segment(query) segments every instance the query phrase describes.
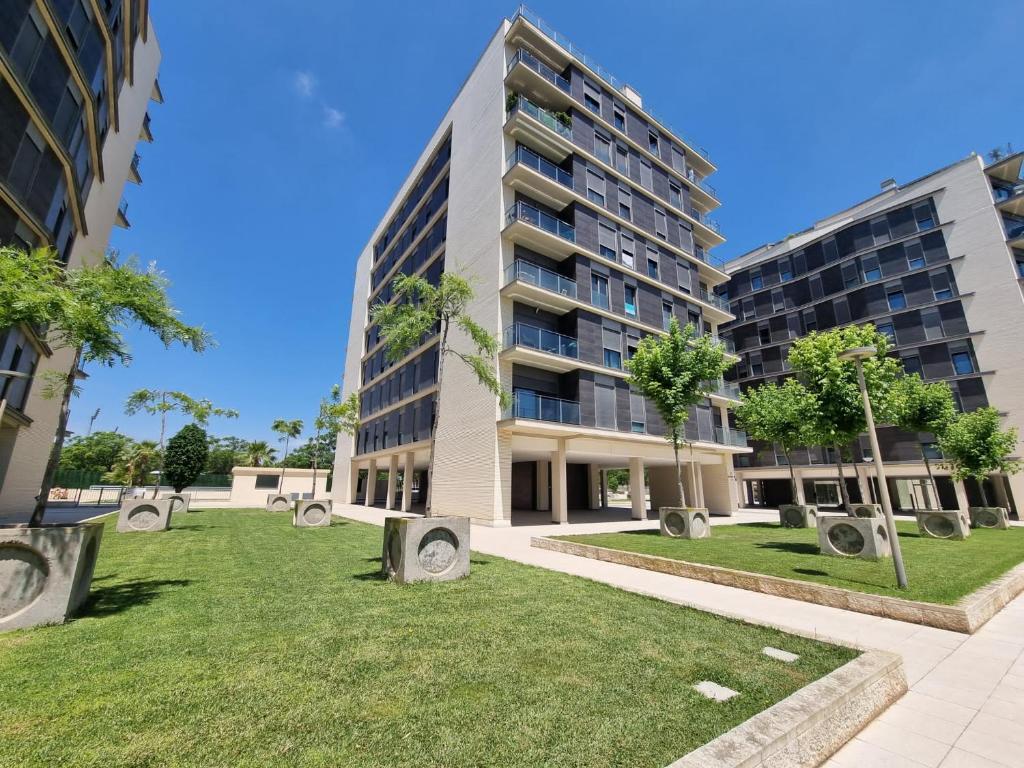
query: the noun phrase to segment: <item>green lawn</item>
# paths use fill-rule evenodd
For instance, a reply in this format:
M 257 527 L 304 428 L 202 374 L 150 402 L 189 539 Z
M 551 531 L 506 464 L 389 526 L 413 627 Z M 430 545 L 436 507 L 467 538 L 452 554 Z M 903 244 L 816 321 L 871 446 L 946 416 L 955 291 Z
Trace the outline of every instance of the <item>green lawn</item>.
M 580 543 L 769 575 L 820 583 L 873 594 L 897 596 L 932 603 L 951 604 L 1003 574 L 1024 560 L 1024 528 L 974 530 L 969 538 L 961 542 L 921 537 L 915 523 L 900 521 L 897 526 L 910 586 L 905 591 L 897 588 L 891 558 L 873 561 L 820 555 L 816 529 L 790 529 L 771 523 L 757 523 L 715 526 L 710 539 L 688 540 L 661 536 L 658 530 L 557 537 Z
M 668 604 L 574 577 L 474 554 L 471 578 L 453 583 L 398 586 L 378 578 L 382 529 L 337 519 L 331 529 L 293 529 L 289 515 L 218 509 L 176 516 L 172 530 L 159 534 L 117 534 L 109 517 L 90 601 L 82 617 L 64 625 L 0 635 L 0 765 L 9 766 L 609 766 L 663 766 L 851 659 L 854 652 Z M 727 704 L 713 704 L 690 688 L 706 678 L 742 692 Z M 799 653 L 802 659 L 790 666 L 760 654 L 766 644 Z

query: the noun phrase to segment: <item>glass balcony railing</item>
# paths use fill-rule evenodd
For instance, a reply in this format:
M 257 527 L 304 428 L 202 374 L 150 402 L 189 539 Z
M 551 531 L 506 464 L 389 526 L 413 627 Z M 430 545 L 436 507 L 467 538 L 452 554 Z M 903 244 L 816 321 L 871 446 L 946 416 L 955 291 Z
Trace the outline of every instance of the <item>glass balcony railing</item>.
M 570 242 L 575 243 L 575 230 L 573 226 L 524 202 L 520 201 L 511 206 L 506 213 L 506 223 L 511 224 L 516 221 L 523 221 L 546 231 Z
M 1024 192 L 1024 183 L 1018 184 L 1013 187 L 996 187 L 993 191 L 994 197 L 996 202 L 1002 202 L 1008 199 Z
M 508 169 L 517 164 L 524 165 L 533 169 L 567 187 L 573 190 L 573 174 L 562 169 L 550 161 L 525 147 L 520 146 L 508 157 Z
M 703 190 L 716 200 L 718 199 L 717 190 L 702 177 L 698 176 L 693 169 L 687 169 L 685 175 L 688 180 Z
M 141 161 L 141 157 L 137 152 L 134 153 L 131 165 L 132 170 L 138 175 Z
M 1024 237 L 1024 221 L 1004 220 L 1007 236 L 1007 240 L 1014 240 L 1021 237 Z
M 717 221 L 698 209 L 691 206 L 688 211 L 689 215 L 706 227 L 717 233 L 720 233 L 720 227 Z
M 516 323 L 504 329 L 504 345 L 506 349 L 515 346 L 520 346 L 572 359 L 578 359 L 578 344 L 575 338 L 552 331 L 521 323 Z
M 510 72 L 517 64 L 521 63 L 539 74 L 553 84 L 568 94 L 570 91 L 570 82 L 552 69 L 540 61 L 532 54 L 524 49 L 519 49 L 514 55 L 509 63 L 507 71 Z
M 729 302 L 721 297 L 702 288 L 699 291 L 699 298 L 706 303 L 710 304 L 726 312 L 731 312 Z
M 524 5 L 520 5 L 512 19 L 513 23 L 519 16 L 526 20 L 557 45 L 581 62 L 615 89 L 621 92 L 626 85 L 605 69 L 591 57 L 582 51 L 566 37 L 555 30 L 535 13 Z M 674 129 L 669 123 L 662 119 L 647 106 L 640 108 L 670 132 L 674 134 L 710 162 L 710 157 L 707 150 L 691 141 L 686 135 Z
M 560 119 L 553 113 L 535 104 L 525 97 L 520 95 L 509 112 L 521 111 L 537 120 L 567 140 L 571 140 L 572 134 L 571 117 L 567 122 Z
M 505 269 L 505 285 L 518 280 L 573 299 L 577 299 L 577 284 L 572 280 L 549 270 L 525 261 L 517 260 Z
M 505 418 L 519 418 L 575 425 L 580 425 L 580 407 L 578 402 L 522 391 L 516 391 L 513 395 L 513 400 L 509 409 L 505 413 Z
M 722 345 L 726 352 L 732 354 L 736 354 L 736 347 L 734 341 L 730 338 L 723 337 L 715 335 L 712 335 L 712 340 L 716 343 Z
M 714 431 L 715 435 L 715 442 L 720 444 L 741 447 L 747 447 L 748 443 L 747 439 L 747 435 L 744 431 L 735 429 L 724 429 L 720 427 L 716 427 Z
M 740 395 L 740 388 L 738 384 L 731 382 L 719 381 L 717 382 L 711 382 L 709 388 L 709 393 L 724 397 L 735 399 L 739 399 Z

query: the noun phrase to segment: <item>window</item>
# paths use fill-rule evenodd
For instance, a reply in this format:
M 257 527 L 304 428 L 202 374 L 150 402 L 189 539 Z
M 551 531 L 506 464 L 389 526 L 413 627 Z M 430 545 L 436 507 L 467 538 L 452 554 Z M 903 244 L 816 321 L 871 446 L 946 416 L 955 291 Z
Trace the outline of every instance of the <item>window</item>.
M 1015 258 L 1016 262 L 1016 266 L 1019 278 L 1024 278 L 1024 255 L 1016 255 Z
M 663 327 L 666 331 L 668 329 L 673 316 L 672 305 L 670 302 L 663 302 L 662 311 L 662 319 Z
M 750 365 L 750 376 L 762 376 L 764 372 L 763 360 L 759 352 L 751 354 L 749 359 Z
M 766 345 L 771 343 L 771 334 L 770 327 L 766 324 L 758 325 L 758 334 L 760 345 Z
M 929 275 L 935 300 L 945 300 L 953 297 L 954 293 L 951 275 L 948 269 L 942 269 L 929 273 Z
M 974 373 L 974 366 L 969 352 L 965 351 L 956 351 L 951 353 L 951 359 L 956 375 L 965 375 Z
M 908 269 L 912 270 L 924 267 L 926 263 L 923 252 L 923 248 L 920 242 L 917 242 L 906 245 L 906 255 L 908 263 Z
M 645 433 L 645 425 L 643 422 L 631 421 L 631 432 L 641 434 Z
M 742 303 L 742 319 L 753 319 L 755 316 L 755 307 L 752 299 L 744 299 Z
M 659 155 L 659 138 L 657 134 L 653 131 L 649 131 L 649 149 L 652 154 Z
M 600 115 L 601 109 L 601 93 L 599 89 L 588 81 L 584 81 L 584 102 L 586 107 L 596 114 Z
M 601 275 L 592 272 L 591 279 L 592 305 L 605 309 L 609 309 L 608 286 L 608 277 Z
M 780 282 L 786 282 L 792 279 L 793 276 L 791 260 L 787 258 L 779 262 Z
M 629 221 L 632 221 L 632 195 L 630 190 L 624 187 L 619 187 L 619 193 L 618 197 L 619 205 L 619 215 L 623 218 Z
M 854 287 L 860 284 L 860 277 L 857 266 L 856 261 L 850 261 L 842 265 L 841 271 L 845 288 L 849 288 Z
M 279 482 L 279 477 L 275 474 L 257 474 L 255 480 L 255 489 L 266 489 L 277 490 Z
M 913 210 L 915 219 L 917 223 L 919 231 L 923 231 L 929 229 L 934 228 L 935 222 L 932 211 L 932 207 L 930 201 L 915 206 Z
M 931 340 L 943 337 L 943 330 L 940 313 L 937 308 L 933 307 L 921 310 L 921 321 L 924 328 L 926 339 Z
M 659 268 L 657 256 L 652 257 L 650 249 L 648 250 L 647 263 L 647 272 L 648 276 L 655 279 L 659 279 Z
M 881 279 L 882 275 L 877 254 L 872 254 L 862 257 L 861 261 L 863 273 L 863 278 L 865 283 L 875 281 Z
M 667 220 L 665 211 L 662 210 L 656 207 L 654 210 L 655 218 L 655 232 L 657 236 L 663 239 L 667 239 Z
M 890 238 L 890 231 L 887 217 L 883 216 L 871 221 L 872 234 L 876 245 L 889 242 Z
M 673 168 L 681 173 L 685 174 L 686 168 L 685 156 L 683 152 L 673 144 L 671 147 L 671 164 Z
M 626 132 L 625 116 L 624 112 L 618 107 L 613 107 L 613 124 L 616 129 L 622 132 Z
M 921 361 L 919 356 L 915 354 L 903 357 L 902 360 L 904 370 L 906 374 L 915 374 L 922 375 L 923 371 Z
M 649 190 L 653 190 L 653 175 L 651 163 L 641 157 L 640 162 L 640 182 L 643 187 Z
M 644 433 L 646 424 L 645 403 L 644 398 L 638 393 L 631 391 L 629 396 L 630 400 L 631 431 L 635 433 Z
M 616 159 L 615 166 L 617 170 L 628 175 L 629 171 L 629 150 L 624 146 L 617 144 L 616 147 Z
M 685 261 L 679 260 L 676 264 L 677 283 L 680 290 L 688 294 L 691 292 L 692 278 L 690 269 L 688 265 Z
M 603 360 L 606 367 L 618 369 L 622 369 L 621 336 L 621 332 L 605 328 L 603 331 Z
M 669 182 L 669 200 L 671 205 L 678 209 L 682 209 L 681 196 L 681 188 L 673 183 Z
M 27 23 L 23 24 L 22 28 L 10 53 L 11 59 L 16 66 L 26 75 L 30 73 L 38 52 L 42 45 L 44 38 L 48 33 L 44 22 L 33 3 L 28 14 L 31 24 Z
M 621 255 L 621 259 L 623 264 L 631 269 L 635 269 L 635 242 L 633 236 L 629 233 L 624 231 L 620 233 Z
M 605 204 L 605 180 L 603 176 L 588 168 L 586 173 L 587 185 L 587 196 L 589 200 L 603 207 Z
M 808 285 L 812 299 L 821 299 L 824 295 L 822 278 L 820 273 L 809 276 Z
M 887 298 L 889 309 L 893 311 L 906 308 L 907 304 L 905 294 L 901 288 L 887 290 Z
M 617 255 L 616 236 L 617 230 L 612 226 L 599 220 L 598 230 L 599 238 L 599 252 L 601 256 L 611 260 L 615 260 Z
M 837 243 L 834 237 L 830 237 L 823 241 L 823 247 L 826 263 L 828 263 L 839 259 L 839 255 Z
M 752 272 L 750 276 L 751 291 L 762 289 L 763 285 L 763 279 L 759 268 Z
M 637 289 L 634 285 L 624 285 L 625 295 L 625 310 L 626 314 L 635 317 L 637 316 Z
M 614 379 L 604 375 L 596 375 L 594 384 L 595 392 L 595 414 L 596 426 L 600 428 L 614 429 L 617 427 L 616 388 Z
M 603 162 L 609 165 L 611 164 L 611 143 L 609 139 L 600 133 L 595 132 L 595 156 Z
M 880 323 L 876 326 L 877 331 L 888 337 L 890 342 L 894 344 L 897 343 L 894 325 L 892 322 L 886 322 Z
M 802 315 L 803 327 L 804 328 L 803 333 L 807 334 L 817 330 L 816 314 L 813 308 L 802 311 Z

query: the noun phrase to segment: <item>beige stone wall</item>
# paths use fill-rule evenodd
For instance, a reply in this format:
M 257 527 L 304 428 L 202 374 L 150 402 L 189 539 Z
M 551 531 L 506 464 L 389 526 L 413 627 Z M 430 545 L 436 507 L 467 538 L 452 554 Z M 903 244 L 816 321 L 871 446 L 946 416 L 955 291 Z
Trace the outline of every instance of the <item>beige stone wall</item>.
M 261 508 L 265 507 L 268 494 L 277 492 L 276 489 L 255 488 L 257 475 L 274 475 L 279 477 L 282 471 L 278 468 L 246 467 L 237 467 L 232 470 L 232 483 L 229 502 L 239 507 L 252 507 Z M 313 469 L 285 469 L 281 492 L 287 494 L 299 494 L 299 498 L 308 498 L 313 491 Z M 317 472 L 315 498 L 322 499 L 328 496 L 326 487 L 329 470 L 325 468 Z
M 119 131 L 110 130 L 102 148 L 105 179 L 95 178 L 83 205 L 88 234 L 79 233 L 69 257 L 71 267 L 95 262 L 105 254 L 144 118 L 157 75 L 162 53 L 151 23 L 146 43 L 140 37 L 135 41 L 134 60 L 134 85 L 125 81 L 119 95 Z M 0 515 L 23 512 L 32 505 L 39 490 L 45 465 L 52 447 L 59 419 L 59 400 L 43 398 L 44 376 L 52 370 L 66 375 L 74 356 L 72 350 L 55 350 L 53 356 L 40 360 L 24 412 L 32 421 L 32 425 L 18 429 L 9 463 L 0 483 Z

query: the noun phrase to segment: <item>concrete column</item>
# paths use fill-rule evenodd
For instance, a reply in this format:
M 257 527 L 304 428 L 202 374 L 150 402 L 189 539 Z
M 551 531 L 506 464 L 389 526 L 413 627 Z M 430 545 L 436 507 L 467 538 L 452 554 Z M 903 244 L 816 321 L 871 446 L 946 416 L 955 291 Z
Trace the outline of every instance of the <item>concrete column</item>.
M 389 460 L 388 482 L 386 502 L 385 509 L 390 510 L 395 509 L 399 460 L 398 454 L 392 454 Z
M 630 492 L 632 507 L 632 519 L 647 520 L 647 507 L 645 495 L 644 472 L 644 464 L 642 459 L 638 457 L 631 457 L 629 467 Z
M 357 499 L 357 492 L 359 472 L 358 464 L 353 460 L 350 464 L 350 475 L 349 484 L 346 497 L 344 501 L 349 504 L 355 504 Z
M 369 507 L 374 505 L 375 500 L 375 496 L 377 469 L 377 463 L 375 459 L 371 459 L 369 463 L 366 485 L 365 505 Z
M 560 439 L 557 443 L 557 449 L 551 453 L 551 474 L 552 522 L 563 524 L 568 523 L 567 493 L 567 477 L 565 447 L 565 441 Z
M 589 506 L 591 510 L 596 510 L 601 508 L 601 470 L 597 465 L 588 464 L 588 496 Z
M 413 480 L 415 473 L 415 452 L 407 452 L 404 459 L 403 482 L 403 491 L 401 511 L 407 513 L 411 511 L 413 491 Z
M 962 481 L 954 481 L 953 483 L 956 494 L 958 507 L 960 511 L 967 512 L 969 507 L 969 503 L 965 487 Z
M 545 511 L 549 510 L 549 492 L 550 476 L 549 472 L 550 464 L 547 460 L 536 461 L 536 471 L 535 506 L 538 511 Z
M 608 507 L 610 503 L 609 500 L 608 474 L 608 470 L 600 470 L 601 496 L 601 502 L 603 507 Z

